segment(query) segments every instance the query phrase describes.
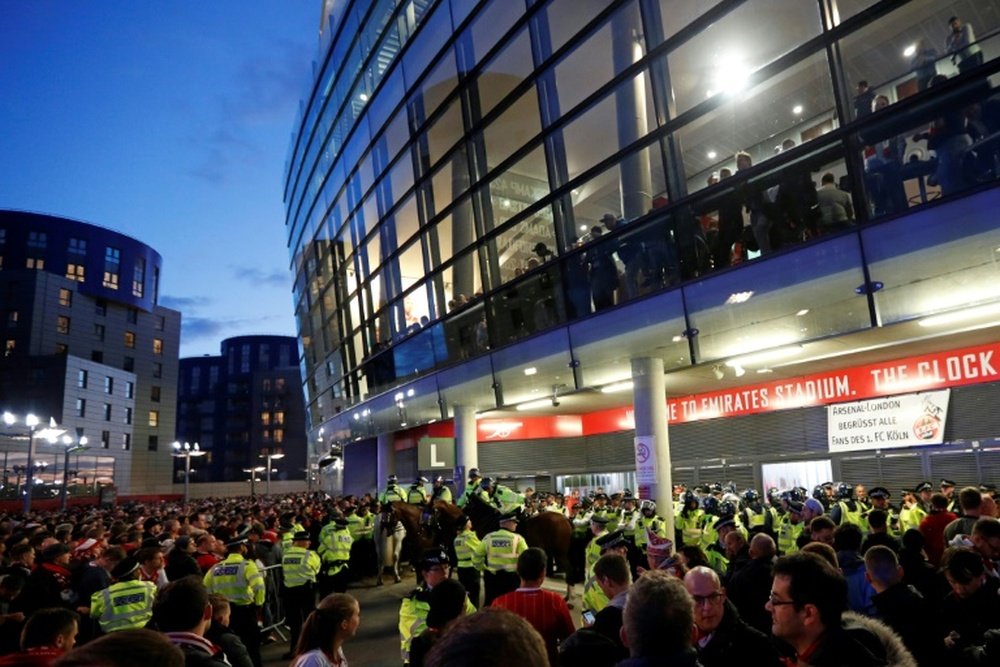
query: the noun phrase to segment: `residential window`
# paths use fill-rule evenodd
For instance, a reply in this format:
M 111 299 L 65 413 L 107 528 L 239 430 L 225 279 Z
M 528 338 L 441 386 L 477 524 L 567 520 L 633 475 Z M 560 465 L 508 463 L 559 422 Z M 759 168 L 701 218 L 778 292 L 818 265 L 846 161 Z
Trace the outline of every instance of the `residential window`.
M 122 450 L 130 450 L 131 446 L 131 433 L 123 433 Z
M 127 310 L 127 322 L 130 324 L 138 324 L 138 309 L 129 307 Z
M 40 270 L 44 270 L 44 258 L 34 257 L 28 257 L 26 260 L 26 268 L 29 269 Z
M 121 253 L 120 249 L 112 247 L 106 247 L 105 252 L 104 271 L 102 285 L 107 288 L 117 290 L 119 283 Z
M 163 331 L 165 328 L 165 316 L 155 316 L 154 321 L 154 328 L 159 331 Z
M 83 264 L 67 263 L 66 273 L 65 276 L 67 279 L 74 280 L 78 282 L 83 282 L 85 279 L 85 269 Z
M 19 311 L 9 311 L 7 317 L 7 324 L 8 328 L 15 328 L 19 320 Z
M 76 401 L 76 415 L 81 418 L 85 417 L 86 407 L 86 400 L 79 398 Z
M 68 254 L 82 255 L 86 254 L 87 241 L 83 239 L 71 238 L 70 237 L 67 249 Z
M 154 362 L 153 365 L 152 377 L 158 379 L 162 377 L 163 365 L 159 362 Z
M 275 387 L 276 391 L 285 391 L 285 378 L 280 377 L 275 379 Z
M 283 429 L 274 429 L 273 434 L 273 443 L 279 444 L 283 442 Z
M 163 355 L 163 340 L 158 338 L 153 338 L 153 353 L 157 355 Z
M 149 416 L 148 423 L 150 427 L 158 427 L 159 423 L 159 412 L 160 411 L 156 410 L 149 411 Z
M 126 407 L 125 410 L 124 423 L 127 425 L 131 425 L 133 420 L 133 409 L 129 407 Z
M 57 332 L 61 334 L 68 334 L 70 329 L 70 318 L 66 316 L 57 316 Z
M 30 231 L 28 237 L 27 246 L 31 248 L 45 249 L 47 244 L 47 234 L 44 232 Z
M 274 413 L 274 419 L 273 423 L 276 425 L 284 425 L 284 415 L 283 411 L 278 411 Z
M 16 345 L 16 341 L 13 339 L 6 339 L 4 347 L 4 356 L 7 357 L 12 356 L 15 350 Z
M 161 386 L 151 386 L 151 393 L 150 398 L 151 402 L 160 402 L 161 398 Z
M 137 258 L 134 268 L 134 272 L 132 286 L 132 295 L 140 298 L 144 296 L 144 288 L 146 264 L 145 259 L 141 258 Z
M 111 421 L 112 415 L 112 405 L 105 403 L 103 406 L 103 415 L 105 421 Z
M 105 337 L 105 326 L 101 324 L 94 324 L 94 335 L 96 339 L 100 341 L 104 341 Z
M 78 380 L 77 384 L 78 388 L 86 388 L 88 381 L 88 371 L 82 369 L 78 371 Z
M 93 350 L 91 356 L 91 360 L 98 363 L 103 363 L 103 351 L 97 350 Z
M 264 427 L 270 425 L 270 413 L 266 412 L 262 412 L 260 416 L 261 423 Z
M 102 448 L 107 449 L 110 447 L 110 431 L 101 431 L 101 444 Z
M 125 356 L 123 362 L 123 369 L 129 372 L 134 372 L 135 361 L 134 357 Z
M 126 331 L 124 335 L 124 343 L 126 348 L 135 348 L 135 333 L 131 331 Z
M 262 381 L 262 391 L 266 393 L 271 391 L 271 378 L 264 378 Z
M 158 435 L 149 435 L 148 438 L 148 451 L 158 451 Z
M 59 288 L 59 306 L 70 307 L 72 306 L 72 296 L 73 294 L 71 290 L 64 288 Z
M 114 379 L 109 376 L 105 376 L 104 381 L 104 393 L 109 394 L 113 394 Z
M 99 316 L 107 316 L 107 302 L 104 298 L 99 298 L 95 300 L 95 314 Z
M 130 381 L 126 381 L 125 386 L 125 397 L 129 399 L 134 399 L 134 383 Z
M 62 355 L 68 353 L 68 345 L 60 343 L 55 345 L 56 354 Z

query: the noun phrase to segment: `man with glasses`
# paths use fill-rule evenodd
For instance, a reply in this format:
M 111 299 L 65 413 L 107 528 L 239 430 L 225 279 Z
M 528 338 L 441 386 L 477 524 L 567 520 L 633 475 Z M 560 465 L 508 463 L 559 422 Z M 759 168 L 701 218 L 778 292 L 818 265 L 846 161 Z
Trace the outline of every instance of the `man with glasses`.
M 842 574 L 822 558 L 812 553 L 798 553 L 780 558 L 775 562 L 772 590 L 766 606 L 772 618 L 772 634 L 783 642 L 789 655 L 783 659 L 786 664 L 820 667 L 831 665 L 850 665 L 854 667 L 873 667 L 886 664 L 885 649 L 880 640 L 872 631 L 855 623 L 845 624 L 841 617 L 847 606 L 847 584 Z
M 781 665 L 778 657 L 767 636 L 745 623 L 741 618 L 735 606 L 728 600 L 717 573 L 708 567 L 698 566 L 689 571 L 684 578 L 684 586 L 694 601 L 695 647 L 698 652 L 698 660 L 705 667 L 723 666 L 728 667 L 743 662 L 751 655 L 756 665 Z

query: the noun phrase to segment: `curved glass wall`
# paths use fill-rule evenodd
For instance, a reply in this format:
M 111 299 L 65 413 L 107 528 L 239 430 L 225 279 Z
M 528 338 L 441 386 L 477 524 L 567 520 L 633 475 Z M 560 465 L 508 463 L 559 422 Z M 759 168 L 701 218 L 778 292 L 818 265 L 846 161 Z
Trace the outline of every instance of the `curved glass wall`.
M 825 0 L 517 0 L 383 0 L 347 3 L 323 36 L 324 54 L 291 147 L 286 179 L 287 227 L 307 394 L 313 424 L 414 378 L 653 294 L 865 222 L 879 220 L 992 183 L 997 175 L 996 105 L 991 101 L 1000 67 L 1000 0 L 980 2 Z M 708 308 L 698 312 L 700 333 L 682 363 L 699 363 L 729 354 L 725 333 L 746 323 L 721 320 Z M 850 235 L 822 257 L 823 287 L 857 282 L 863 265 L 858 237 Z M 857 311 L 835 300 L 813 312 L 825 332 L 870 325 L 872 307 Z M 954 46 L 947 19 L 954 14 L 974 30 L 971 44 Z M 740 278 L 774 290 L 770 258 Z M 692 319 L 682 311 L 661 313 L 664 321 Z M 836 323 L 841 307 L 850 311 L 853 324 Z M 791 285 L 801 268 L 787 268 Z

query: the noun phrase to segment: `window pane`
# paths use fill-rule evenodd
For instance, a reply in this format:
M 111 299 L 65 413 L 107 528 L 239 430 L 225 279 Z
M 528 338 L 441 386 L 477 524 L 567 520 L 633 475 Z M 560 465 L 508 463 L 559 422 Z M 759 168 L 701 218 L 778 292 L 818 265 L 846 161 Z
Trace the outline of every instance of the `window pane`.
M 420 156 L 425 165 L 432 166 L 437 163 L 446 152 L 462 137 L 464 132 L 461 114 L 461 105 L 458 99 L 452 101 L 445 111 L 426 132 L 426 146 L 420 146 L 420 150 L 426 150 L 426 154 Z
M 608 6 L 606 0 L 553 0 L 543 11 L 546 16 L 550 35 L 551 51 L 556 51 L 562 46 L 588 22 Z
M 530 74 L 533 68 L 533 63 L 529 32 L 524 28 L 514 39 L 484 67 L 477 80 L 481 115 L 485 115 Z
M 468 189 L 470 182 L 467 160 L 467 152 L 463 145 L 432 175 L 433 205 L 435 214 L 449 206 L 456 196 Z
M 486 8 L 480 11 L 472 23 L 469 31 L 472 41 L 475 63 L 481 61 L 485 54 L 496 45 L 503 35 L 509 30 L 520 14 L 518 11 L 512 11 L 508 0 L 493 0 Z
M 486 146 L 488 170 L 499 164 L 540 132 L 541 128 L 536 90 L 533 86 L 527 91 L 499 117 L 492 122 L 484 131 L 484 142 Z
M 499 227 L 509 219 L 547 195 L 549 191 L 543 146 L 539 146 L 509 169 L 492 180 L 489 185 L 490 199 L 492 205 L 493 227 Z

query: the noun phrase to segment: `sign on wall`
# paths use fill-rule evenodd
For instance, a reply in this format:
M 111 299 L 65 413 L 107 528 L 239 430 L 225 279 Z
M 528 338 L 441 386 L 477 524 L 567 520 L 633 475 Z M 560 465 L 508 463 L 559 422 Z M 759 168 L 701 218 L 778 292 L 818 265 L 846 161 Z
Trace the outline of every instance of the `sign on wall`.
M 454 438 L 436 438 L 424 437 L 419 440 L 417 446 L 417 469 L 423 471 L 436 470 L 451 470 L 455 465 L 455 443 Z
M 876 399 L 831 405 L 827 407 L 828 427 L 828 443 L 830 452 L 843 452 L 942 444 L 950 395 L 950 389 L 913 394 L 907 394 Z
M 641 486 L 658 484 L 656 450 L 656 440 L 654 436 L 638 436 L 634 438 L 636 473 L 636 483 Z

